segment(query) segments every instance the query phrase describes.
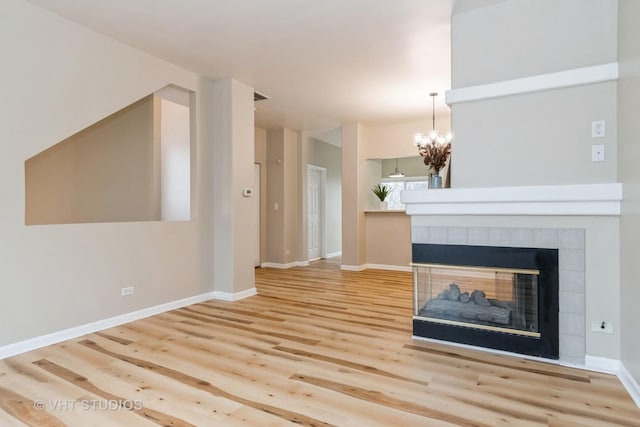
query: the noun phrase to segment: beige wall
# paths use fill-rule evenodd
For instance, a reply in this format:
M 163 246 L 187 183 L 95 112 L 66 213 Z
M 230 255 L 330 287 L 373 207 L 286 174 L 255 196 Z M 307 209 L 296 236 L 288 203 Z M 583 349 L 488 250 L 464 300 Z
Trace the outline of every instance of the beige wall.
M 298 153 L 300 142 L 300 135 L 292 130 L 285 128 L 267 131 L 267 251 L 266 262 L 281 264 L 287 264 L 298 261 L 299 250 L 300 198 L 300 170 Z
M 598 183 L 615 182 L 617 173 L 616 126 L 616 82 L 610 82 L 458 104 L 453 105 L 453 121 L 456 137 L 452 151 L 453 166 L 452 187 L 511 186 Z M 591 139 L 591 120 L 605 119 L 607 136 L 597 140 Z M 606 154 L 604 162 L 591 162 L 591 144 L 605 144 Z
M 214 204 L 213 218 L 214 234 L 213 274 L 216 290 L 232 294 L 253 289 L 255 282 L 254 255 L 258 232 L 256 218 L 258 214 L 253 198 L 243 196 L 243 189 L 254 187 L 254 119 L 253 88 L 233 79 L 221 79 L 205 83 L 204 96 L 211 100 L 212 115 L 210 119 L 212 123 L 211 134 L 213 141 L 213 191 L 210 196 Z
M 640 323 L 640 311 L 637 304 L 640 299 L 640 265 L 637 258 L 640 253 L 640 171 L 638 164 L 640 157 L 640 131 L 638 125 L 638 116 L 640 112 L 640 44 L 640 29 L 637 24 L 640 17 L 640 2 L 633 0 L 620 0 L 619 5 L 619 51 L 620 77 L 618 89 L 619 157 L 619 175 L 624 187 L 623 213 L 621 219 L 621 357 L 624 364 L 638 382 L 640 382 L 640 343 L 637 328 Z
M 378 208 L 379 201 L 370 189 L 378 183 L 383 175 L 382 158 L 394 158 L 398 156 L 411 156 L 406 161 L 418 164 L 410 169 L 425 176 L 429 170 L 422 164 L 413 142 L 413 138 L 416 133 L 421 131 L 425 132 L 431 129 L 431 120 L 416 121 L 374 126 L 367 126 L 360 124 L 344 126 L 342 141 L 343 227 L 342 231 L 343 265 L 360 267 L 367 263 L 406 267 L 408 263 L 402 249 L 400 253 L 386 252 L 379 246 L 380 239 L 368 240 L 373 234 L 366 230 L 374 230 L 376 225 L 382 224 L 387 231 L 399 226 L 403 230 L 395 241 L 403 241 L 405 246 L 410 248 L 410 228 L 408 218 L 404 219 L 404 214 L 374 217 L 369 214 L 365 215 L 363 211 Z M 444 124 L 441 128 L 442 133 L 449 130 L 448 117 L 436 119 L 436 125 Z M 391 160 L 393 167 L 395 169 L 395 160 Z M 374 220 L 375 226 L 367 223 Z M 370 248 L 374 253 L 369 256 Z
M 383 266 L 396 266 L 408 268 L 411 261 L 411 217 L 402 212 L 366 212 L 366 240 L 367 264 L 375 264 Z
M 369 202 L 369 184 L 371 180 L 368 162 L 365 157 L 364 150 L 364 142 L 362 132 L 362 126 L 358 124 L 344 125 L 342 131 L 342 255 L 342 266 L 358 267 L 366 263 L 366 236 L 364 210 L 368 208 Z
M 282 207 L 285 193 L 284 188 L 284 129 L 267 130 L 267 195 L 267 245 L 266 262 L 285 264 L 284 249 L 284 237 L 285 229 L 284 225 L 285 217 Z
M 299 246 L 301 207 L 301 186 L 302 182 L 301 167 L 299 159 L 300 141 L 300 134 L 293 130 L 284 128 L 284 159 L 285 163 L 284 172 L 284 207 L 285 221 L 284 225 L 285 235 L 285 240 L 284 255 L 285 263 L 291 263 L 299 260 L 300 251 Z
M 159 198 L 156 189 L 160 174 L 158 165 L 154 164 L 154 96 L 148 96 L 47 149 L 25 162 L 26 208 L 26 224 L 54 224 L 129 221 L 148 221 L 160 219 Z
M 452 86 L 456 88 L 482 84 L 576 68 L 608 63 L 616 61 L 616 39 L 617 2 L 610 0 L 507 0 L 488 7 L 463 12 L 463 8 L 457 8 L 452 18 L 452 26 L 457 27 L 452 33 Z M 478 0 L 467 1 L 478 5 Z M 454 130 L 457 134 L 457 127 L 454 121 Z
M 342 130 L 342 149 L 314 140 L 312 135 L 303 134 L 287 129 L 270 130 L 266 132 L 267 171 L 266 214 L 266 263 L 287 264 L 306 260 L 306 216 L 305 202 L 306 164 L 312 164 L 328 168 L 328 224 L 329 234 L 327 244 L 327 253 L 342 251 L 342 264 L 351 267 L 361 267 L 368 263 L 401 266 L 407 266 L 406 257 L 390 254 L 385 258 L 383 250 L 379 250 L 376 241 L 368 242 L 367 219 L 363 211 L 379 206 L 370 188 L 381 179 L 381 160 L 370 160 L 367 155 L 370 144 L 374 144 L 378 153 L 393 153 L 401 136 L 407 134 L 408 153 L 421 162 L 412 143 L 413 135 L 424 127 L 422 122 L 404 123 L 370 127 L 358 124 L 344 126 Z M 395 228 L 393 218 L 387 218 L 385 227 L 391 229 Z M 408 217 L 404 219 L 407 227 L 401 226 L 404 234 L 409 235 Z M 374 263 L 367 255 L 369 246 L 374 250 Z M 296 155 L 298 160 L 296 165 L 290 164 Z M 411 240 L 407 236 L 404 243 L 408 246 Z M 340 210 L 332 213 L 332 207 Z M 273 209 L 277 202 L 279 210 Z
M 397 157 L 418 156 L 416 148 L 413 143 L 416 133 L 426 133 L 432 130 L 431 103 L 429 99 L 429 107 L 425 114 L 426 118 L 422 120 L 380 125 L 363 126 L 363 136 L 366 141 L 365 152 L 365 157 L 369 159 L 392 159 Z M 442 134 L 448 133 L 451 129 L 451 117 L 449 113 L 446 115 L 440 115 L 436 117 L 436 128 Z M 444 93 L 441 93 L 437 100 L 439 104 L 444 104 Z
M 511 185 L 561 184 L 616 182 L 617 174 L 616 131 L 616 83 L 610 82 L 456 104 L 452 105 L 452 125 L 456 137 L 452 154 L 453 164 L 452 187 L 473 187 Z M 611 62 L 616 60 L 616 2 L 605 0 L 567 0 L 560 2 L 527 0 L 517 1 L 511 0 L 452 16 L 452 84 L 454 89 Z M 591 163 L 591 120 L 606 119 L 607 137 L 596 141 L 606 146 L 606 162 Z
M 452 105 L 452 125 L 456 137 L 453 152 L 452 187 L 476 187 L 615 182 L 617 178 L 616 82 L 609 82 L 456 104 Z M 617 12 L 616 2 L 603 0 L 569 0 L 561 2 L 526 0 L 508 0 L 485 8 L 473 9 L 452 16 L 452 87 L 458 88 L 616 61 L 616 40 Z M 586 343 L 588 355 L 618 359 L 620 355 L 620 314 L 620 220 L 616 217 L 541 217 L 429 217 L 429 225 L 561 228 L 586 228 Z M 591 120 L 606 119 L 607 137 L 596 141 L 605 145 L 607 161 L 598 163 L 591 162 Z M 615 324 L 612 335 L 590 332 L 591 320 L 609 319 Z
M 260 261 L 261 263 L 266 261 L 267 249 L 267 193 L 268 189 L 267 184 L 267 133 L 266 129 L 256 127 L 254 135 L 255 147 L 255 163 L 260 164 L 260 242 Z
M 0 259 L 4 289 L 0 302 L 1 324 L 14 326 L 0 328 L 0 345 L 11 343 L 214 290 L 210 268 L 213 233 L 210 225 L 211 205 L 207 202 L 212 192 L 210 184 L 212 138 L 206 131 L 201 99 L 197 110 L 199 127 L 196 138 L 197 167 L 193 168 L 194 198 L 193 220 L 188 222 L 122 222 L 25 227 L 25 160 L 115 112 L 171 83 L 200 93 L 200 81 L 196 75 L 98 34 L 20 0 L 0 1 L 0 50 L 10 66 L 0 67 L 3 97 L 0 118 L 0 193 L 3 197 L 0 212 Z M 125 298 L 121 297 L 122 286 L 135 286 L 135 294 Z M 65 46 L 52 50 L 51 46 Z

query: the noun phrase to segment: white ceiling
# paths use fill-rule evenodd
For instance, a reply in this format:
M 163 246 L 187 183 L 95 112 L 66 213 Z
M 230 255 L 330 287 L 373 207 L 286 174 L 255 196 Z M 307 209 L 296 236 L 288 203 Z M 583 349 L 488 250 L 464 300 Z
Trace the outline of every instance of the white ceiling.
M 432 113 L 428 92 L 440 91 L 436 107 L 444 113 L 444 91 L 450 87 L 450 19 L 453 0 L 143 0 L 28 0 L 33 3 L 137 48 L 210 78 L 232 77 L 251 86 L 272 99 L 256 103 L 256 125 L 266 128 L 288 127 L 299 130 L 329 129 L 348 123 L 382 124 L 428 118 Z

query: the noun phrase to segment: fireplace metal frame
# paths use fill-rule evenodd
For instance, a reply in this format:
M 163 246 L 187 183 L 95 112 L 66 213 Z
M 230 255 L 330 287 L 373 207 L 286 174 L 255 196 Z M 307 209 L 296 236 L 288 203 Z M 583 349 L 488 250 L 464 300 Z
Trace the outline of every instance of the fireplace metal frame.
M 417 264 L 430 264 L 454 266 L 491 267 L 511 269 L 539 270 L 538 285 L 539 329 L 540 337 L 533 337 L 445 322 L 433 321 L 417 316 L 413 320 L 413 336 L 466 344 L 551 359 L 559 359 L 559 295 L 558 250 L 554 249 L 459 245 L 412 244 L 412 261 Z
M 450 320 L 423 316 L 414 314 L 414 318 L 432 322 L 439 323 L 471 327 L 477 329 L 482 329 L 486 330 L 510 333 L 538 338 L 542 335 L 538 332 L 535 332 L 510 328 L 506 327 L 486 325 L 454 320 Z M 415 263 L 411 263 L 411 267 L 420 268 L 428 268 L 430 277 L 432 268 L 440 268 L 472 271 L 476 270 L 481 271 L 485 270 L 494 273 L 525 274 L 539 276 L 539 270 L 519 269 L 496 267 L 489 267 L 469 266 Z M 414 313 L 418 311 L 419 300 L 418 293 L 418 278 L 414 270 L 413 280 L 414 300 Z

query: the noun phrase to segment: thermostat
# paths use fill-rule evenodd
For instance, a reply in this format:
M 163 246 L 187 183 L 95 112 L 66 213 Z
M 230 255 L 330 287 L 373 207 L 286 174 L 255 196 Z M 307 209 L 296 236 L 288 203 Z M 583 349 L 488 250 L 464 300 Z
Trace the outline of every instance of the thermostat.
M 246 188 L 242 190 L 242 195 L 245 197 L 251 197 L 253 194 L 253 190 L 250 188 Z

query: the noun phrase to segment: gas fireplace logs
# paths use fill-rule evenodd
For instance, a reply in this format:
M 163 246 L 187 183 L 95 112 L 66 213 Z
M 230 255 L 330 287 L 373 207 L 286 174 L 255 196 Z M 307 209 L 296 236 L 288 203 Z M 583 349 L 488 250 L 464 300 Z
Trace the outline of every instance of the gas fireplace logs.
M 446 289 L 435 298 L 428 301 L 424 308 L 427 315 L 433 317 L 472 322 L 476 323 L 481 322 L 489 322 L 509 326 L 513 309 L 513 303 L 509 302 L 486 298 L 486 294 L 480 290 L 475 290 L 470 294 L 467 292 L 462 292 L 456 283 L 451 283 L 448 289 Z

